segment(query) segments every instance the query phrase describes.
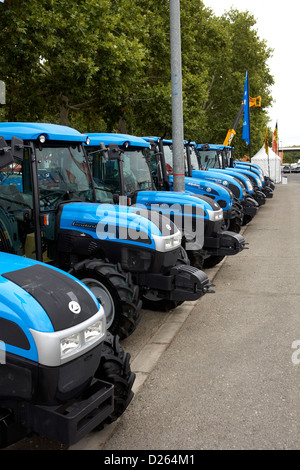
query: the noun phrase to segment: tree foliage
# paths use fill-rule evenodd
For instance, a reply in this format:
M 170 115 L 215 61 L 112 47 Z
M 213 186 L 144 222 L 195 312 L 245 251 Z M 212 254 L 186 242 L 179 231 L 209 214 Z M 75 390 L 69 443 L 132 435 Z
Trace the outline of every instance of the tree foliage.
M 0 3 L 1 26 L 0 31 L 0 80 L 5 80 L 7 103 L 0 111 L 2 119 L 16 121 L 44 121 L 71 125 L 84 132 L 127 132 L 137 135 L 161 135 L 172 136 L 172 116 L 170 58 L 170 30 L 169 1 L 163 0 L 20 0 Z M 218 18 L 199 0 L 185 0 L 181 5 L 181 25 L 184 127 L 185 138 L 201 142 L 222 143 L 238 112 L 242 99 L 246 70 L 249 69 L 250 96 L 262 96 L 262 108 L 251 108 L 251 138 L 253 153 L 263 145 L 266 125 L 268 121 L 267 111 L 272 103 L 270 88 L 273 82 L 267 63 L 272 52 L 258 36 L 253 15 L 233 9 Z M 241 122 L 233 143 L 240 154 L 247 153 L 248 149 L 241 139 Z

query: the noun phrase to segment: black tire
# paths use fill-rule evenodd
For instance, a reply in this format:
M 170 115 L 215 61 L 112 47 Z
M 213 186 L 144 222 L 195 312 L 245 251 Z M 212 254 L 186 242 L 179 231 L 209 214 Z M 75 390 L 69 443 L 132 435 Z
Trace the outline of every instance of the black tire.
M 195 251 L 189 250 L 191 251 L 187 251 L 187 255 L 189 260 L 189 263 L 186 264 L 189 264 L 195 267 L 200 270 L 204 269 L 203 268 L 203 257 L 200 251 Z
M 148 292 L 142 295 L 143 308 L 148 310 L 166 312 L 174 309 L 183 303 L 183 301 L 176 301 L 162 298 L 155 292 Z M 190 262 L 186 252 L 182 246 L 180 252 L 180 253 L 178 258 L 176 262 L 176 266 L 184 264 L 186 265 L 190 265 Z
M 135 374 L 131 371 L 130 364 L 130 354 L 125 352 L 124 351 L 119 342 L 118 336 L 113 336 L 108 332 L 103 346 L 103 350 L 99 366 L 95 374 L 96 378 L 101 379 L 114 385 L 114 410 L 110 416 L 106 419 L 106 423 L 110 423 L 114 421 L 123 414 L 134 396 L 132 388 L 135 378 Z
M 217 256 L 213 255 L 206 258 L 204 259 L 203 263 L 203 267 L 204 269 L 211 268 L 215 266 L 221 262 L 225 257 L 226 256 Z
M 131 335 L 135 330 L 140 320 L 140 314 L 142 303 L 139 297 L 139 288 L 133 284 L 129 273 L 124 273 L 119 265 L 117 265 L 97 259 L 98 260 L 86 260 L 74 266 L 70 273 L 82 281 L 95 295 L 103 306 L 107 319 L 107 329 L 114 335 L 118 335 L 121 340 Z
M 0 449 L 2 449 L 13 444 L 18 441 L 22 439 L 27 435 L 28 431 L 26 428 L 22 427 L 22 425 L 15 422 L 14 414 L 11 410 L 0 408 Z
M 250 223 L 253 218 L 252 216 L 245 214 L 243 218 L 242 226 L 243 224 L 243 226 L 248 224 L 249 223 Z
M 230 221 L 230 222 L 228 230 L 236 233 L 240 233 L 242 225 L 242 219 L 236 218 L 231 220 Z

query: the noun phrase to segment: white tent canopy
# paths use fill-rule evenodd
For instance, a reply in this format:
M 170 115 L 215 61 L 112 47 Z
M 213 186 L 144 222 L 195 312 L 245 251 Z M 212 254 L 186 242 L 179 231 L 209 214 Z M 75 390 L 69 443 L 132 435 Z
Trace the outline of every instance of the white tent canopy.
M 265 145 L 251 158 L 251 162 L 259 166 L 263 171 L 265 176 L 269 176 L 276 183 L 281 183 L 281 160 L 279 156 L 269 147 L 269 154 L 268 156 L 265 150 Z

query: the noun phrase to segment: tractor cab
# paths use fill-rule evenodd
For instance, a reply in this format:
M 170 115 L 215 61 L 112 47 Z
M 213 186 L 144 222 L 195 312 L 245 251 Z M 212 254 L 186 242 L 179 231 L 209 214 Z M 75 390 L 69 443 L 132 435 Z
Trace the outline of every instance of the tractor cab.
M 72 135 L 72 142 L 67 140 L 51 142 L 51 138 L 46 140 L 43 134 L 27 141 L 20 127 L 14 125 L 14 136 L 9 135 L 6 143 L 4 123 L 1 127 L 2 140 L 0 155 L 0 225 L 2 250 L 42 261 L 50 262 L 55 260 L 57 251 L 57 235 L 56 230 L 62 207 L 70 202 L 95 202 L 95 194 L 81 142 L 82 137 L 76 142 L 76 135 Z M 18 137 L 18 132 L 23 138 Z
M 197 148 L 195 152 L 192 156 L 194 164 L 194 170 L 199 170 L 218 169 L 223 168 L 223 161 L 221 153 L 218 149 L 203 145 L 201 149 Z
M 130 205 L 136 204 L 137 195 L 139 191 L 151 191 L 156 189 L 151 173 L 149 165 L 149 144 L 142 139 L 127 135 L 119 134 L 89 134 L 90 142 L 86 147 L 89 157 L 89 161 L 94 181 L 95 187 L 98 190 L 104 187 L 106 191 L 109 191 L 113 202 L 119 202 L 119 196 L 126 196 Z M 99 135 L 105 147 L 99 145 Z
M 205 172 L 199 171 L 198 161 L 195 149 L 196 146 L 194 142 L 184 141 L 184 153 L 183 157 L 185 162 L 185 187 L 186 191 L 199 197 L 205 196 L 217 202 L 223 211 L 224 221 L 223 229 L 239 232 L 241 228 L 243 217 L 243 209 L 242 205 L 243 189 L 239 183 L 230 177 L 223 178 L 221 175 L 210 172 Z M 167 190 L 173 190 L 173 151 L 172 140 L 153 137 L 147 137 L 146 139 L 152 142 L 152 159 L 153 169 L 156 165 L 156 177 L 160 183 L 157 187 L 163 187 Z M 159 161 L 160 167 L 158 165 Z
M 244 182 L 247 191 L 255 200 L 259 206 L 264 205 L 267 197 L 271 197 L 269 189 L 265 190 L 263 186 L 263 182 L 257 174 L 247 170 L 247 168 L 235 168 L 233 160 L 233 148 L 225 145 L 211 144 L 205 144 L 201 145 L 198 145 L 196 150 L 200 165 L 205 165 L 204 168 L 209 170 L 209 165 L 213 165 L 213 162 L 217 162 L 214 167 L 214 171 L 225 173 L 231 175 Z

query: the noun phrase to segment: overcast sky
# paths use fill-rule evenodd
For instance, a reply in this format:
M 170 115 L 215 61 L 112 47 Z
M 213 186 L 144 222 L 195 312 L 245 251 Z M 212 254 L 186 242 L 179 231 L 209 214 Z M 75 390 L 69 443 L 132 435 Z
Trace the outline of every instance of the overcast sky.
M 279 146 L 300 145 L 300 96 L 298 91 L 300 82 L 300 63 L 299 54 L 300 32 L 300 0 L 286 0 L 282 2 L 277 2 L 273 0 L 203 0 L 205 6 L 211 8 L 218 17 L 233 7 L 241 11 L 248 10 L 255 18 L 259 38 L 267 40 L 267 45 L 274 50 L 273 57 L 268 63 L 271 74 L 274 78 L 275 84 L 272 88 L 272 95 L 275 101 L 273 107 L 268 110 L 270 118 L 269 126 L 273 131 L 278 120 Z M 247 64 L 245 60 L 245 72 Z

